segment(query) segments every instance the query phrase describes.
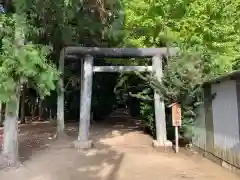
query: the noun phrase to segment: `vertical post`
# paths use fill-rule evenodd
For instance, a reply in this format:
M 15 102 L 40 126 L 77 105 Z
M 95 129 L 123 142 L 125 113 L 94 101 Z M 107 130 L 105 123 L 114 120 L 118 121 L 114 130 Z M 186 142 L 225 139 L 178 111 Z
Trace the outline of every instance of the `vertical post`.
M 2 112 L 2 102 L 0 102 L 0 127 L 1 127 L 3 123 Z
M 58 81 L 58 90 L 57 107 L 57 136 L 61 135 L 64 131 L 64 98 L 64 82 L 63 78 L 64 74 L 64 65 L 65 53 L 65 49 L 62 49 L 60 54 L 59 65 L 59 69 L 58 67 L 60 74 L 61 72 L 60 77 Z
M 173 127 L 175 128 L 175 150 L 177 154 L 179 151 L 179 137 L 178 126 Z
M 181 127 L 181 109 L 179 104 L 177 103 L 173 103 L 168 107 L 171 107 L 172 111 L 172 125 L 174 126 L 175 132 L 175 150 L 177 154 L 179 151 L 179 134 L 178 129 L 180 125 Z
M 79 133 L 78 140 L 80 140 L 80 128 L 81 122 L 80 124 L 81 118 L 81 110 L 83 99 L 83 93 L 84 79 L 84 59 L 81 59 L 81 82 L 80 87 L 81 85 L 80 90 L 80 102 L 79 117 Z
M 81 101 L 82 99 L 80 110 L 80 122 L 78 142 L 78 143 L 74 145 L 77 145 L 77 148 L 82 149 L 91 148 L 92 142 L 93 141 L 89 141 L 89 126 L 90 122 L 91 106 L 92 89 L 93 69 L 93 58 L 91 55 L 87 55 L 84 57 L 83 70 L 84 68 L 83 74 L 83 78 L 84 80 L 82 85 L 83 85 L 81 89 L 82 89 L 82 96 Z
M 42 100 L 39 96 L 38 107 L 38 117 L 41 122 L 42 119 Z
M 25 123 L 25 88 L 26 90 L 25 84 L 23 84 L 21 85 L 21 89 L 20 104 L 20 121 L 21 123 Z
M 154 100 L 155 114 L 156 130 L 156 134 L 157 142 L 158 146 L 165 146 L 167 140 L 166 135 L 166 128 L 165 111 L 165 107 L 164 103 L 161 99 L 159 94 L 155 91 L 154 92 Z M 156 56 L 152 57 L 152 65 L 153 71 L 155 74 L 156 79 L 161 82 L 161 79 L 163 75 L 162 70 L 162 60 L 160 56 Z
M 80 98 L 82 98 L 83 87 L 84 83 L 84 59 L 82 59 L 81 62 L 81 92 L 80 96 L 81 94 Z

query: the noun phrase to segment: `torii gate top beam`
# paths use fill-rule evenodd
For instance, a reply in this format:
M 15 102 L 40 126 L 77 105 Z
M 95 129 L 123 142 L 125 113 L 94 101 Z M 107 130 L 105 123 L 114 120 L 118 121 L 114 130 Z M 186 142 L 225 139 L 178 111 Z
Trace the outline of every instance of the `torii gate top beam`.
M 97 57 L 119 58 L 125 58 L 144 57 L 163 56 L 173 56 L 177 54 L 178 51 L 179 53 L 179 48 L 165 48 L 167 47 L 161 48 L 106 48 L 90 47 L 70 46 L 69 46 L 65 48 L 65 54 L 67 57 L 76 56 L 80 56 L 91 55 Z

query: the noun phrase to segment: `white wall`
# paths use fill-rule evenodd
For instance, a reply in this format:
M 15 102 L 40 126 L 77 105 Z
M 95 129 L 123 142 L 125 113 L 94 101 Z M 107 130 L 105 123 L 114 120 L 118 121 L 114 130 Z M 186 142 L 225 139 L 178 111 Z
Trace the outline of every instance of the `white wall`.
M 202 105 L 198 108 L 198 114 L 195 124 L 194 131 L 193 144 L 205 150 L 206 150 L 206 135 L 205 118 L 205 111 L 204 104 Z
M 216 92 L 216 96 L 214 100 L 213 98 L 212 105 L 213 122 L 214 136 L 214 142 L 215 146 L 225 149 L 230 149 L 230 150 L 234 149 L 236 150 L 236 146 L 239 146 L 239 133 L 238 108 L 237 99 L 236 82 L 234 81 L 224 81 L 220 83 L 212 85 L 212 94 Z M 238 147 L 237 151 L 240 150 Z

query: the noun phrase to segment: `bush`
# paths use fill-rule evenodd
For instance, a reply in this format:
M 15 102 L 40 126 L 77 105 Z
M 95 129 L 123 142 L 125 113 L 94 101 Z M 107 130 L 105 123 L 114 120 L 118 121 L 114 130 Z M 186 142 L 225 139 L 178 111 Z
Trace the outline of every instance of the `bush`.
M 155 123 L 154 112 L 153 103 L 148 102 L 144 101 L 146 102 L 141 102 L 140 107 L 140 112 L 142 121 L 143 120 L 145 128 L 145 131 L 151 135 L 155 138 L 156 138 L 156 128 Z
M 155 138 L 156 138 L 156 131 L 155 120 L 154 103 L 153 99 L 151 100 L 142 100 L 140 104 L 140 117 L 143 121 L 145 127 L 145 131 L 149 134 Z M 172 127 L 170 109 L 168 108 L 166 108 L 166 123 L 167 133 L 167 137 L 169 140 L 173 140 L 174 138 L 174 128 Z M 151 89 L 149 89 L 148 94 L 149 97 L 153 97 L 153 90 Z
M 192 126 L 196 117 L 196 110 L 198 106 L 202 103 L 202 91 L 201 87 L 206 78 L 204 71 L 203 65 L 201 59 L 200 53 L 194 53 L 184 52 L 177 57 L 168 59 L 167 63 L 164 68 L 162 82 L 158 81 L 153 74 L 147 75 L 138 74 L 146 83 L 160 94 L 162 100 L 165 102 L 166 106 L 170 105 L 172 103 L 176 102 L 181 104 L 182 112 L 182 125 L 180 129 L 180 133 L 191 141 L 192 133 Z M 151 129 L 152 134 L 156 133 L 153 127 L 155 127 L 153 108 L 153 106 L 148 104 L 141 104 L 141 112 L 143 119 L 145 119 L 148 127 Z M 171 123 L 171 113 L 166 107 L 167 130 L 170 140 L 173 133 L 173 129 Z M 141 92 L 134 96 L 141 98 L 146 98 L 147 94 Z

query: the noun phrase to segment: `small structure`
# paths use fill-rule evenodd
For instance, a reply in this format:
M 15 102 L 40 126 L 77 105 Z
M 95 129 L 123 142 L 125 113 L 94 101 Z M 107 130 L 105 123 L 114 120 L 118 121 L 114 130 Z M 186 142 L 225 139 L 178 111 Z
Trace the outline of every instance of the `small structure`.
M 169 107 L 171 108 L 172 112 L 172 126 L 174 126 L 175 132 L 175 149 L 176 153 L 179 152 L 179 133 L 178 129 L 180 125 L 181 127 L 182 122 L 181 124 L 181 108 L 179 103 L 172 103 Z
M 211 159 L 226 167 L 231 169 L 235 169 L 240 168 L 240 71 L 236 71 L 232 73 L 205 83 L 203 86 L 204 92 L 204 101 L 203 105 L 199 109 L 199 114 L 196 123 L 195 135 L 193 140 L 193 144 L 200 150 L 204 151 L 204 154 L 208 156 Z
M 80 113 L 79 133 L 78 140 L 75 144 L 78 148 L 90 148 L 92 143 L 89 139 L 89 129 L 91 109 L 92 83 L 93 72 L 113 72 L 136 71 L 142 72 L 147 71 L 153 71 L 155 74 L 157 79 L 161 82 L 162 74 L 162 57 L 173 56 L 177 54 L 178 48 L 101 48 L 93 47 L 93 48 L 77 46 L 72 46 L 70 47 L 65 47 L 61 52 L 59 63 L 59 71 L 64 73 L 64 58 L 79 58 L 79 60 L 82 60 L 81 80 Z M 100 66 L 94 67 L 94 57 L 119 58 L 132 58 L 136 57 L 147 58 L 152 58 L 152 66 Z M 165 109 L 164 102 L 160 100 L 160 95 L 155 91 L 154 96 L 155 111 L 156 123 L 156 127 L 157 141 L 160 146 L 164 146 L 167 144 L 166 133 Z M 63 132 L 64 128 L 64 91 L 63 78 L 61 77 L 58 83 L 59 88 L 58 95 L 58 105 L 57 112 L 58 128 L 58 132 Z

